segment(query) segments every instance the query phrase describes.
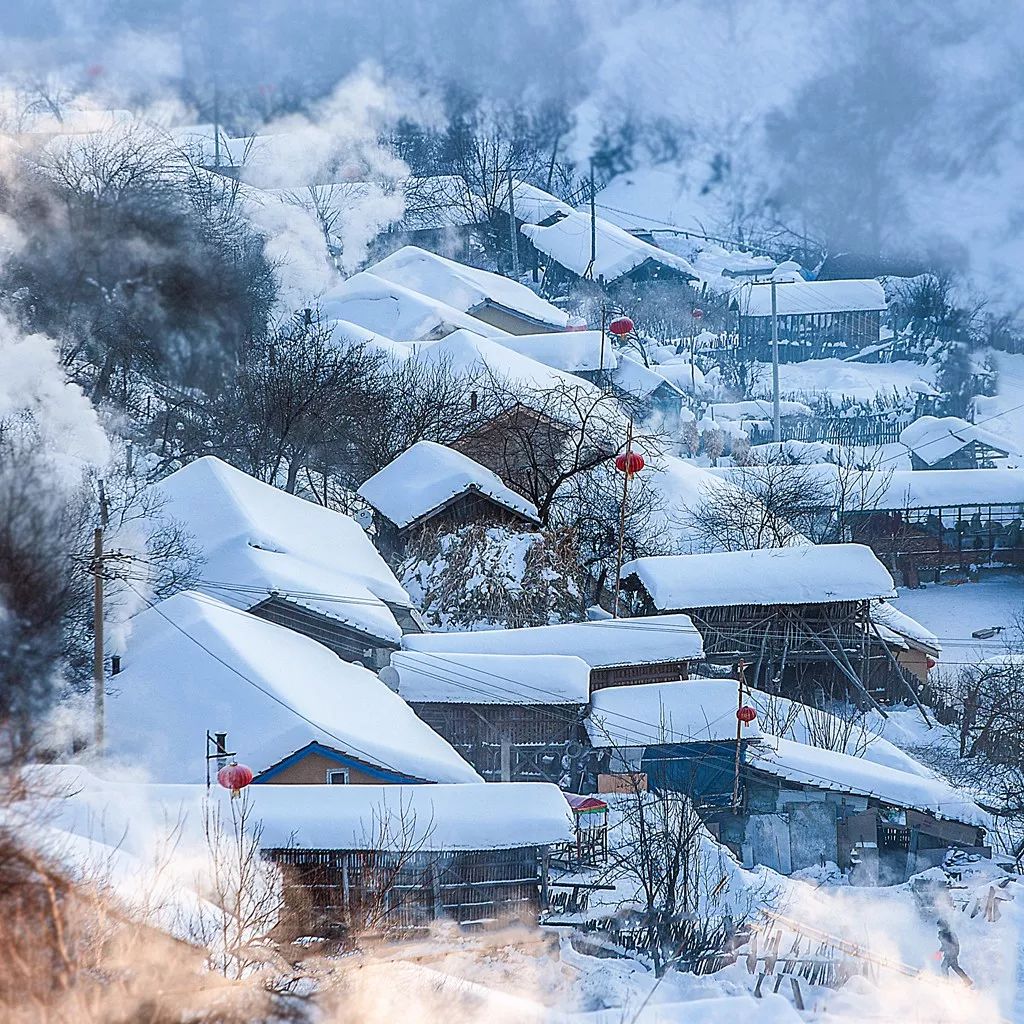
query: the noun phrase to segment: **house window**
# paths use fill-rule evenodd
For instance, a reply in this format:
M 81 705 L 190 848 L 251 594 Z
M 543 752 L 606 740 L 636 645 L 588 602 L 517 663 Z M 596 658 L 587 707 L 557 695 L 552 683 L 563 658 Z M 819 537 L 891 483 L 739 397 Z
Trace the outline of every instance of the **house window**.
M 349 784 L 349 771 L 346 769 L 329 769 L 326 773 L 326 782 L 330 785 L 344 785 Z

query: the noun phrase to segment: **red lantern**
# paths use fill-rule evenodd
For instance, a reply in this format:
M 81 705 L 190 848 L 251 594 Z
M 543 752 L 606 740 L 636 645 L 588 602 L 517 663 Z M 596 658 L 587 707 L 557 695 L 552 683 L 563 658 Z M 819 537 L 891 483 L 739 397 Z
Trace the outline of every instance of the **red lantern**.
M 745 725 L 749 724 L 755 720 L 757 716 L 756 710 L 752 707 L 748 705 L 743 705 L 737 709 L 736 716 L 739 721 Z
M 631 477 L 642 470 L 645 466 L 645 462 L 643 458 L 639 453 L 628 451 L 617 456 L 615 460 L 615 466 L 618 471 L 625 473 L 627 477 Z
M 937 661 L 933 656 L 928 656 L 926 660 L 927 670 L 932 670 L 937 665 Z
M 702 319 L 703 315 L 703 311 L 700 307 L 696 307 L 691 310 L 691 316 L 694 320 L 698 320 Z
M 612 320 L 609 325 L 609 331 L 613 334 L 619 337 L 623 337 L 633 332 L 634 328 L 634 323 L 629 317 L 621 316 Z
M 219 769 L 217 776 L 218 783 L 223 787 L 230 790 L 233 798 L 237 796 L 241 790 L 250 784 L 253 779 L 253 772 L 246 766 L 233 762 Z

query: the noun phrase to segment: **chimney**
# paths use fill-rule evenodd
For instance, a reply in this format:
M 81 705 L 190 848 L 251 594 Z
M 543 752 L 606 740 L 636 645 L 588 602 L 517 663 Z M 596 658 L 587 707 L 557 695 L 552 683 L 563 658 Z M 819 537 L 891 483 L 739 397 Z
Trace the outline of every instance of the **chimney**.
M 118 655 L 113 655 L 111 659 L 111 675 L 115 676 L 121 672 L 121 657 Z

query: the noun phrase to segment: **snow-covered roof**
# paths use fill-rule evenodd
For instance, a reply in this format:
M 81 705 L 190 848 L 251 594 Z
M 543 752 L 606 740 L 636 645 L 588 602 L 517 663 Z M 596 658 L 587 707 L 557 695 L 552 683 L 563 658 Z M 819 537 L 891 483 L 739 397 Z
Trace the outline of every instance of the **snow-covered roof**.
M 587 381 L 545 364 L 518 351 L 505 343 L 516 336 L 505 335 L 500 338 L 484 338 L 474 331 L 461 329 L 436 342 L 421 343 L 415 346 L 414 353 L 416 358 L 427 363 L 447 366 L 453 372 L 470 376 L 489 373 L 499 380 L 521 385 L 536 392 L 559 390 L 577 394 L 598 394 L 597 389 Z
M 392 655 L 390 667 L 397 676 L 398 691 L 404 699 L 413 702 L 537 705 L 586 704 L 588 700 L 590 667 L 580 657 L 565 655 L 549 655 L 469 654 L 460 652 L 400 651 Z
M 249 608 L 275 595 L 383 640 L 397 643 L 402 632 L 388 605 L 411 606 L 409 597 L 359 525 L 349 517 L 290 494 L 255 479 L 210 455 L 187 465 L 154 486 L 165 502 L 163 512 L 179 522 L 190 532 L 205 561 L 201 568 L 199 589 L 222 596 L 231 603 Z
M 402 217 L 394 226 L 401 231 L 434 230 L 455 227 L 463 227 L 483 223 L 487 218 L 486 205 L 480 197 L 473 193 L 465 179 L 459 175 L 434 175 L 402 179 L 399 184 L 405 200 L 405 209 Z
M 657 365 L 657 373 L 683 392 L 701 392 L 705 385 L 705 374 L 700 368 L 690 361 L 689 357 L 677 356 L 670 359 L 661 361 Z
M 583 330 L 511 336 L 499 340 L 502 346 L 538 361 L 552 368 L 570 373 L 593 372 L 603 369 L 613 369 L 619 360 L 609 338 L 605 339 L 602 361 L 602 340 L 600 330 Z
M 514 211 L 516 219 L 527 224 L 536 225 L 556 215 L 567 216 L 573 212 L 572 207 L 550 193 L 521 180 L 513 179 L 513 195 Z M 500 208 L 508 213 L 509 207 L 507 188 L 499 194 L 498 203 Z
M 714 420 L 772 419 L 773 413 L 773 403 L 768 400 L 750 400 L 711 404 L 708 408 L 708 415 Z M 813 410 L 804 403 L 793 401 L 780 400 L 780 416 L 813 416 Z
M 871 505 L 883 509 L 935 508 L 946 506 L 982 504 L 1024 504 L 1024 469 L 994 469 L 934 470 L 897 470 L 890 473 L 866 471 L 863 475 L 866 479 L 857 490 L 871 496 Z
M 167 782 L 198 782 L 205 778 L 205 732 L 227 732 L 229 748 L 257 774 L 314 741 L 395 775 L 440 782 L 473 782 L 479 778 L 472 768 L 371 671 L 345 661 L 314 640 L 202 594 L 186 590 L 134 616 L 123 670 L 112 682 L 107 707 L 108 754 L 147 771 L 151 779 Z
M 620 354 L 616 368 L 613 374 L 613 381 L 616 387 L 631 395 L 645 399 L 663 386 L 680 399 L 684 397 L 682 390 L 674 383 L 670 381 L 656 369 L 647 367 L 637 360 L 625 354 Z
M 501 275 L 470 267 L 414 246 L 405 246 L 367 269 L 376 276 L 433 298 L 470 314 L 488 305 L 500 307 L 536 324 L 539 329 L 561 329 L 567 324 L 568 315 L 540 297 L 525 285 Z
M 347 320 L 399 342 L 406 342 L 441 338 L 460 328 L 465 328 L 477 334 L 495 338 L 507 336 L 505 332 L 443 302 L 377 276 L 366 270 L 354 275 L 328 291 L 320 302 L 324 318 Z
M 777 315 L 796 315 L 885 310 L 887 306 L 883 288 L 877 280 L 863 280 L 809 281 L 780 282 L 775 286 Z M 744 316 L 763 317 L 771 315 L 771 288 L 767 284 L 757 285 L 746 282 L 732 293 L 730 305 Z
M 513 629 L 407 635 L 403 643 L 404 649 L 440 653 L 454 652 L 488 654 L 533 655 L 546 654 L 575 655 L 583 659 L 592 669 L 691 660 L 703 657 L 703 640 L 687 615 L 678 614 L 629 619 L 614 619 Z
M 766 736 L 759 742 L 748 746 L 744 754 L 746 763 L 757 770 L 785 780 L 826 790 L 844 792 L 874 798 L 886 804 L 928 812 L 940 818 L 981 826 L 987 826 L 990 820 L 978 807 L 946 782 L 913 774 L 850 755 L 779 738 Z
M 545 783 L 473 783 L 466 785 L 370 785 L 332 786 L 255 784 L 246 790 L 251 806 L 251 824 L 263 826 L 260 840 L 262 849 L 293 847 L 319 849 L 364 850 L 395 847 L 428 851 L 483 850 L 560 843 L 573 837 L 571 810 L 557 786 Z M 216 786 L 209 793 L 202 785 L 164 785 L 107 781 L 74 766 L 48 766 L 36 769 L 52 790 L 69 794 L 52 802 L 53 823 L 64 831 L 89 838 L 147 860 L 174 838 L 168 831 L 180 822 L 178 849 L 192 870 L 207 857 L 204 805 L 208 798 L 224 820 L 231 821 L 230 794 Z
M 937 636 L 915 619 L 886 600 L 871 603 L 870 616 L 872 621 L 918 646 L 935 653 L 941 652 L 941 644 Z
M 454 498 L 471 490 L 485 495 L 498 504 L 535 522 L 539 521 L 536 506 L 506 486 L 496 474 L 458 451 L 430 441 L 418 441 L 363 484 L 357 492 L 380 513 L 401 528 L 408 526 L 433 512 Z
M 736 285 L 735 277 L 771 274 L 776 265 L 771 257 L 730 248 L 708 239 L 680 234 L 675 232 L 652 230 L 651 235 L 657 245 L 686 259 L 703 280 L 717 292 L 731 291 Z
M 975 441 L 1006 454 L 1013 449 L 1006 440 L 983 428 L 957 417 L 938 417 L 926 416 L 919 418 L 904 428 L 900 435 L 900 442 L 928 465 L 932 465 L 956 453 L 970 443 Z
M 869 547 L 857 544 L 833 544 L 689 555 L 645 557 L 626 563 L 622 568 L 622 579 L 635 577 L 649 594 L 655 608 L 661 611 L 742 605 L 817 604 L 897 596 L 891 576 Z
M 693 678 L 682 681 L 600 688 L 591 695 L 591 713 L 585 724 L 592 744 L 596 747 L 628 747 L 708 741 L 734 740 L 736 735 L 737 681 L 730 679 Z M 761 729 L 756 721 L 744 729 L 743 736 L 748 739 L 761 736 Z
M 601 218 L 596 218 L 596 255 L 591 269 L 591 217 L 581 213 L 573 213 L 548 226 L 525 224 L 520 228 L 537 249 L 576 275 L 583 276 L 589 268 L 594 279 L 612 282 L 650 260 L 654 261 L 692 279 L 698 276 L 687 260 L 641 240 Z

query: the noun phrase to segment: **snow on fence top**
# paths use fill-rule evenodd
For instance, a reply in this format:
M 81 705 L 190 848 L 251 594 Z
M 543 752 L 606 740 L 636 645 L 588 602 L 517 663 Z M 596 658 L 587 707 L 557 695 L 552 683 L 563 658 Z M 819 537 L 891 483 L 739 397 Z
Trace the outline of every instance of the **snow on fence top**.
M 452 499 L 472 490 L 485 495 L 498 504 L 535 522 L 539 522 L 537 510 L 533 504 L 506 486 L 496 474 L 460 452 L 430 441 L 418 441 L 359 487 L 358 493 L 380 513 L 400 528 L 407 527 L 447 504 Z
M 436 299 L 469 314 L 489 304 L 502 307 L 536 323 L 539 328 L 561 329 L 567 324 L 568 315 L 537 295 L 525 285 L 498 274 L 470 267 L 414 246 L 405 246 L 367 269 L 374 275 Z
M 517 179 L 513 179 L 513 198 L 515 218 L 521 222 L 534 225 L 557 215 L 566 216 L 574 212 L 572 207 L 555 196 L 533 185 Z M 509 209 L 508 190 L 503 188 L 498 199 L 499 207 L 507 213 Z
M 560 843 L 573 838 L 571 809 L 557 786 L 546 783 L 473 783 L 466 785 L 339 786 L 254 784 L 245 791 L 252 808 L 250 824 L 262 823 L 261 847 L 349 850 L 395 849 L 432 851 L 485 850 Z M 175 838 L 169 831 L 181 821 L 179 848 L 192 870 L 206 852 L 204 804 L 207 798 L 222 820 L 231 823 L 230 794 L 215 785 L 207 795 L 205 786 L 109 782 L 74 766 L 48 766 L 32 769 L 42 784 L 65 795 L 51 801 L 55 826 L 63 831 L 88 838 L 148 860 Z
M 549 367 L 570 373 L 597 371 L 601 369 L 611 370 L 617 365 L 618 357 L 612 346 L 610 337 L 605 339 L 603 357 L 601 332 L 597 330 L 587 330 L 514 336 L 499 340 L 502 346 L 540 362 Z
M 320 307 L 325 318 L 348 320 L 396 341 L 405 342 L 441 338 L 462 327 L 481 335 L 497 338 L 506 336 L 506 332 L 487 324 L 448 304 L 363 270 L 328 291 L 323 297 Z
M 972 442 L 976 441 L 1005 454 L 1012 450 L 1007 441 L 983 428 L 957 417 L 939 417 L 924 416 L 909 424 L 900 434 L 900 442 L 926 464 L 932 465 L 954 454 Z
M 402 632 L 388 604 L 410 608 L 410 598 L 359 525 L 349 517 L 290 494 L 255 479 L 210 455 L 187 465 L 154 486 L 166 502 L 162 512 L 180 523 L 190 532 L 204 559 L 198 589 L 229 596 L 232 603 L 249 609 L 275 595 L 381 639 L 397 643 Z
M 442 633 L 408 634 L 402 644 L 408 650 L 438 653 L 456 652 L 481 654 L 540 655 L 544 654 L 575 655 L 583 659 L 592 669 L 693 660 L 703 656 L 703 640 L 688 616 L 679 614 L 630 619 L 615 619 L 513 629 Z
M 585 724 L 592 744 L 596 747 L 632 747 L 679 743 L 736 740 L 737 681 L 730 679 L 693 678 L 683 681 L 601 688 L 591 696 L 591 713 Z M 760 726 L 756 722 L 744 727 L 743 736 L 747 739 L 761 736 Z
M 760 742 L 747 746 L 745 761 L 752 768 L 778 778 L 820 789 L 854 794 L 874 798 L 886 804 L 928 812 L 940 818 L 986 827 L 989 823 L 988 816 L 945 781 L 914 774 L 854 756 L 775 737 L 764 737 Z
M 227 732 L 229 748 L 257 774 L 314 741 L 383 770 L 384 775 L 445 782 L 474 782 L 479 778 L 475 771 L 371 671 L 345 661 L 314 640 L 202 594 L 186 590 L 135 616 L 122 672 L 115 679 L 116 694 L 108 699 L 108 745 L 111 755 L 146 770 L 154 780 L 170 782 L 198 782 L 206 777 L 204 732 Z
M 579 657 L 558 655 L 469 654 L 458 652 L 401 651 L 392 655 L 390 668 L 397 676 L 399 693 L 406 701 L 481 704 L 538 705 L 561 704 L 585 705 L 589 697 L 590 666 Z
M 591 217 L 581 213 L 573 213 L 548 226 L 525 224 L 520 228 L 537 249 L 576 275 L 583 276 L 589 268 L 594 279 L 612 282 L 651 259 L 693 280 L 698 276 L 688 261 L 674 254 L 645 242 L 601 218 L 596 219 L 596 255 L 591 268 Z
M 655 609 L 662 611 L 743 605 L 798 605 L 853 601 L 897 596 L 891 576 L 868 546 L 856 544 L 834 544 L 690 555 L 658 556 L 636 559 L 622 566 L 622 579 L 635 577 L 649 595 Z
M 878 280 L 862 280 L 810 281 L 781 282 L 776 285 L 776 307 L 779 316 L 886 310 L 887 305 L 883 289 Z M 730 308 L 737 310 L 741 316 L 766 317 L 771 315 L 771 286 L 746 283 L 732 293 Z

